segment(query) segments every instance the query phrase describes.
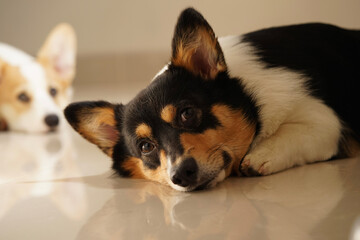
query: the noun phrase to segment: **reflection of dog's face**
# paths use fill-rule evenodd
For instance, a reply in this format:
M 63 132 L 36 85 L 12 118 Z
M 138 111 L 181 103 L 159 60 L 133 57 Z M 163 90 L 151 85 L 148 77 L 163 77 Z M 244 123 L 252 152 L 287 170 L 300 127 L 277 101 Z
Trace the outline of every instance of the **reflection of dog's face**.
M 6 128 L 13 130 L 27 132 L 45 132 L 57 129 L 61 123 L 62 115 L 62 110 L 70 100 L 71 96 L 71 83 L 74 76 L 75 68 L 75 59 L 76 45 L 75 34 L 72 28 L 66 24 L 59 24 L 50 34 L 40 51 L 36 59 L 13 47 L 5 44 L 0 44 L 0 128 Z
M 5 133 L 0 135 L 0 140 L 4 143 L 0 146 L 1 156 L 1 163 L 5 166 L 10 166 L 0 170 L 0 174 L 5 179 L 12 179 L 15 177 L 24 181 L 27 181 L 41 178 L 41 180 L 47 180 L 54 176 L 61 177 L 64 175 L 64 165 L 66 165 L 66 170 L 69 171 L 74 168 L 70 160 L 71 150 L 71 140 L 68 133 L 65 130 L 60 133 L 56 133 L 44 135 L 36 134 L 32 135 L 20 133 Z M 69 161 L 59 161 L 64 159 L 69 159 Z
M 74 158 L 74 152 L 72 139 L 66 127 L 63 130 L 56 133 L 46 134 L 0 133 L 0 166 L 7 166 L 0 169 L 0 181 L 2 193 L 0 200 L 0 220 L 5 216 L 14 216 L 14 209 L 18 209 L 19 205 L 32 207 L 32 203 L 28 199 L 35 199 L 42 196 L 41 201 L 47 202 L 69 218 L 75 219 L 83 217 L 87 209 L 87 201 L 85 193 L 85 186 L 67 181 L 61 181 L 64 177 L 81 175 L 79 169 Z M 71 195 L 71 201 L 68 200 Z
M 194 194 L 179 192 L 161 185 L 150 182 L 136 181 L 119 181 L 112 179 L 106 182 L 108 188 L 116 189 L 109 199 L 83 226 L 79 232 L 78 239 L 169 239 L 164 236 L 171 236 L 171 239 L 284 239 L 284 236 L 299 236 L 295 239 L 310 239 L 317 234 L 325 235 L 323 230 L 325 226 L 333 226 L 334 221 L 327 221 L 330 213 L 342 211 L 347 201 L 342 201 L 344 191 L 343 180 L 342 171 L 340 167 L 332 163 L 324 163 L 298 168 L 263 178 L 233 178 L 225 182 L 213 190 Z M 103 176 L 97 176 L 93 179 L 85 178 L 84 182 L 97 184 L 104 183 Z M 337 229 L 339 237 L 342 233 L 348 234 L 348 228 L 341 227 Z M 353 159 L 352 163 L 355 168 L 360 166 L 358 159 Z M 327 230 L 325 234 L 331 239 L 333 232 Z M 354 209 L 360 209 L 359 205 Z M 93 192 L 95 198 L 97 193 Z
M 85 102 L 72 104 L 65 111 L 67 119 L 74 128 L 87 139 L 96 144 L 107 154 L 113 158 L 114 162 L 113 168 L 121 175 L 149 179 L 167 184 L 178 190 L 187 191 L 209 187 L 222 180 L 231 173 L 233 169 L 238 169 L 240 161 L 247 151 L 255 133 L 257 112 L 250 97 L 246 95 L 236 79 L 229 77 L 223 54 L 215 35 L 207 22 L 199 13 L 192 9 L 188 9 L 183 12 L 178 21 L 173 40 L 173 50 L 171 63 L 160 72 L 146 89 L 141 92 L 127 105 L 115 105 L 105 102 Z

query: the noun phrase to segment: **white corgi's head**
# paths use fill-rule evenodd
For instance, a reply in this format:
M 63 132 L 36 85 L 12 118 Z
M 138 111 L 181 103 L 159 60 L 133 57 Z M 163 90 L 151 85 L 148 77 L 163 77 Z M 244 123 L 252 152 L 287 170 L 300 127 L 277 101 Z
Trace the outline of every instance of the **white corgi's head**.
M 73 28 L 67 24 L 60 24 L 51 31 L 44 44 L 41 48 L 36 58 L 34 58 L 23 52 L 9 45 L 0 43 L 0 130 L 6 128 L 10 130 L 29 132 L 46 132 L 55 130 L 61 126 L 63 122 L 62 109 L 71 101 L 72 91 L 71 84 L 75 74 L 76 42 L 76 37 Z

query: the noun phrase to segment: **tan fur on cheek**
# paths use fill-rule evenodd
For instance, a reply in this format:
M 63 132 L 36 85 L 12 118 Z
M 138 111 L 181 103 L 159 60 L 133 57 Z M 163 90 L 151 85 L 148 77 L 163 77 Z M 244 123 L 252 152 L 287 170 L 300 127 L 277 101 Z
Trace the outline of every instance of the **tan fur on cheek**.
M 165 152 L 162 149 L 160 152 L 160 163 L 161 163 L 159 167 L 155 169 L 150 169 L 144 166 L 144 165 L 141 159 L 133 157 L 131 157 L 126 160 L 125 161 L 122 166 L 123 168 L 131 173 L 131 177 L 134 178 L 148 179 L 149 180 L 158 182 L 163 184 L 167 184 L 169 180 L 169 178 L 166 169 L 167 171 L 167 163 L 166 156 Z
M 128 157 L 130 158 L 126 159 L 122 165 L 122 168 L 127 171 L 130 172 L 130 176 L 131 178 L 146 179 L 145 175 L 143 173 L 143 164 L 141 159 L 133 157 Z
M 212 107 L 212 112 L 222 125 L 214 129 L 210 129 L 201 134 L 184 133 L 180 136 L 182 144 L 187 154 L 189 154 L 197 160 L 200 164 L 211 168 L 220 169 L 223 165 L 223 160 L 221 155 L 222 151 L 226 151 L 231 156 L 232 160 L 230 164 L 235 171 L 238 168 L 241 160 L 246 153 L 253 139 L 255 132 L 255 125 L 248 123 L 241 111 L 231 109 L 227 106 L 223 105 L 216 105 Z M 231 167 L 225 170 L 228 176 L 231 172 Z

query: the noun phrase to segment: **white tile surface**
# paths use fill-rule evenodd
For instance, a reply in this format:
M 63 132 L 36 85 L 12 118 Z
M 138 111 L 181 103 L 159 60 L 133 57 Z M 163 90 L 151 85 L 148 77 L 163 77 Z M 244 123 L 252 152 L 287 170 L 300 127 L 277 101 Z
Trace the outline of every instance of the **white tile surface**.
M 15 133 L 0 133 L 0 239 L 8 240 L 17 239 L 85 239 L 233 239 L 349 239 L 352 227 L 360 213 L 360 159 L 346 159 L 314 164 L 296 168 L 272 176 L 251 178 L 230 178 L 212 190 L 189 193 L 181 193 L 159 184 L 142 180 L 123 179 L 112 176 L 110 159 L 94 146 L 84 140 L 70 129 L 67 131 L 45 135 L 26 135 Z M 125 84 L 117 89 L 112 86 L 87 85 L 82 87 L 78 85 L 76 100 L 99 99 L 126 101 L 135 94 L 138 88 L 128 90 Z

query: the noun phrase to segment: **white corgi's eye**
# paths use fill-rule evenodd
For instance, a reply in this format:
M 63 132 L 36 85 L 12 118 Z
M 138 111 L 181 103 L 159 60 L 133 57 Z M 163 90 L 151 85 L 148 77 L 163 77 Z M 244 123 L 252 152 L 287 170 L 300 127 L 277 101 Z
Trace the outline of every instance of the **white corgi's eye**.
M 30 98 L 26 92 L 22 92 L 17 96 L 19 97 L 17 97 L 19 101 L 26 103 L 30 102 L 31 99 Z
M 49 89 L 50 96 L 51 95 L 53 97 L 55 97 L 57 94 L 57 89 L 52 87 Z

